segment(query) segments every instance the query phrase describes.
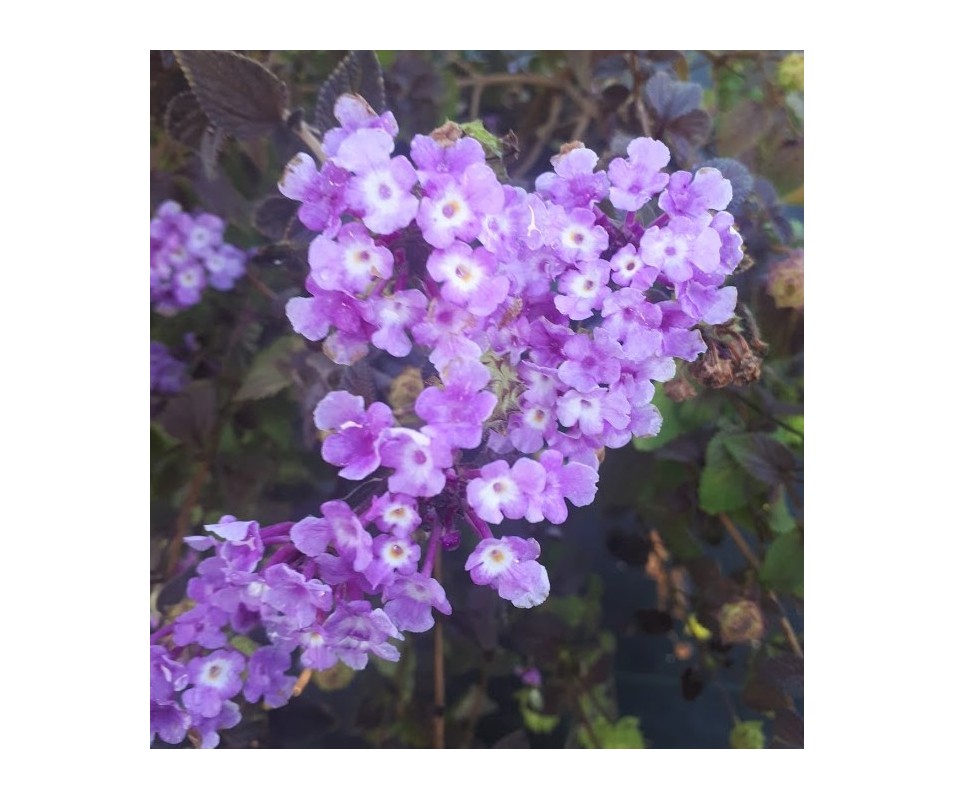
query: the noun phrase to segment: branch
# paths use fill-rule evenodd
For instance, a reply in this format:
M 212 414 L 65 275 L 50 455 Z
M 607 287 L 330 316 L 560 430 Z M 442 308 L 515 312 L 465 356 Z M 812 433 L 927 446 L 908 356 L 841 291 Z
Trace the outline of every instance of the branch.
M 751 566 L 758 572 L 761 568 L 761 564 L 758 558 L 751 549 L 739 530 L 727 515 L 723 512 L 718 515 L 728 533 Z M 768 595 L 776 607 L 780 615 L 780 625 L 787 640 L 793 651 L 799 658 L 804 659 L 803 652 L 796 633 L 775 591 L 769 590 Z

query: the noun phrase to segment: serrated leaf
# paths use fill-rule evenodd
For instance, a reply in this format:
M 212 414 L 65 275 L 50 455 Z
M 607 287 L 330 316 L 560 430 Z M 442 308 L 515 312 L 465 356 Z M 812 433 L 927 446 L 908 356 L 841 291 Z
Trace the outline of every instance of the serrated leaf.
M 288 113 L 289 95 L 287 86 L 265 66 L 252 59 L 233 51 L 221 50 L 197 51 L 177 51 L 174 54 L 202 108 L 215 126 L 225 132 L 240 139 L 249 139 L 266 134 L 283 122 Z
M 304 341 L 298 336 L 289 335 L 279 338 L 256 356 L 236 396 L 237 401 L 256 400 L 272 396 L 293 383 L 293 360 L 296 354 L 305 349 Z
M 802 535 L 797 530 L 779 536 L 769 546 L 759 576 L 763 584 L 776 591 L 801 595 L 803 590 L 804 574 L 804 553 Z
M 383 76 L 380 63 L 374 51 L 358 50 L 349 52 L 333 71 L 320 88 L 317 98 L 314 119 L 315 126 L 321 134 L 339 125 L 333 113 L 336 101 L 342 94 L 355 94 L 361 96 L 378 115 L 385 109 L 385 94 Z
M 199 145 L 200 158 L 205 176 L 209 179 L 216 179 L 218 172 L 218 159 L 225 141 L 225 136 L 222 131 L 214 126 L 209 125 L 203 133 Z
M 719 433 L 711 439 L 706 450 L 706 462 L 700 478 L 699 493 L 700 507 L 709 514 L 732 511 L 745 506 L 748 496 L 745 481 L 745 473 L 730 455 L 726 447 L 726 434 Z
M 657 119 L 664 125 L 669 122 L 685 115 L 698 108 L 702 99 L 702 87 L 698 84 L 674 80 L 668 73 L 660 71 L 654 74 L 647 82 L 643 90 L 644 96 Z
M 172 98 L 166 107 L 163 123 L 166 130 L 172 138 L 195 150 L 199 149 L 203 135 L 210 124 L 210 120 L 201 107 L 194 93 L 190 91 L 184 91 Z

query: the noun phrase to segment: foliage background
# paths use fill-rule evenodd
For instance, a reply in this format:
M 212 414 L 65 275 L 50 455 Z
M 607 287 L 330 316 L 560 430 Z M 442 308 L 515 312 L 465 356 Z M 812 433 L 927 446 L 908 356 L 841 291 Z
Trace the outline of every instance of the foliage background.
M 667 422 L 659 438 L 606 454 L 596 504 L 573 512 L 564 527 L 538 529 L 554 591 L 544 607 L 524 612 L 469 584 L 460 550 L 445 559 L 445 580 L 455 612 L 446 625 L 447 743 L 450 747 L 652 746 L 656 747 L 801 746 L 803 319 L 801 297 L 803 90 L 799 52 L 424 51 L 379 53 L 389 105 L 397 117 L 404 142 L 444 121 L 480 118 L 503 142 L 502 162 L 512 179 L 529 187 L 564 141 L 579 139 L 608 159 L 636 134 L 662 137 L 674 152 L 674 167 L 691 169 L 714 158 L 733 158 L 739 165 L 720 165 L 746 195 L 734 208 L 752 266 L 733 280 L 757 330 L 711 332 L 724 342 L 765 341 L 768 350 L 757 381 L 711 388 L 686 374 L 697 396 L 677 403 L 659 388 L 656 400 Z M 309 413 L 324 391 L 365 385 L 376 377 L 337 367 L 290 333 L 283 311 L 285 298 L 298 294 L 305 271 L 300 238 L 263 211 L 285 161 L 301 147 L 285 130 L 241 142 L 227 141 L 214 159 L 169 107 L 189 85 L 167 52 L 151 53 L 151 209 L 168 197 L 227 217 L 230 242 L 260 249 L 247 278 L 232 294 L 208 293 L 202 304 L 171 319 L 152 317 L 152 336 L 189 357 L 190 385 L 175 399 L 152 398 L 151 491 L 154 608 L 164 612 L 176 604 L 187 576 L 175 559 L 181 536 L 225 513 L 270 522 L 299 518 L 346 491 L 320 457 Z M 411 637 L 398 666 L 376 663 L 362 674 L 318 675 L 302 696 L 283 709 L 248 714 L 241 728 L 223 733 L 223 747 L 430 746 L 433 709 L 432 634 Z M 344 52 L 248 52 L 288 83 L 294 103 L 307 109 Z M 514 669 L 539 667 L 544 681 L 538 690 L 522 685 Z M 738 354 L 723 345 L 715 349 L 738 367 Z M 186 350 L 183 337 L 191 331 L 198 346 Z

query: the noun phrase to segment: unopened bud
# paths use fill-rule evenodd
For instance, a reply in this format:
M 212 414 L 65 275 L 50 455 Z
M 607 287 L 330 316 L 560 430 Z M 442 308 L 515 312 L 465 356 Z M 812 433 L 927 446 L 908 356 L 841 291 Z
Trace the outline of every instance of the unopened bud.
M 719 615 L 720 639 L 727 644 L 740 644 L 749 643 L 760 640 L 764 633 L 764 620 L 759 606 L 751 600 L 739 600 L 722 605 Z
M 448 121 L 431 132 L 430 136 L 439 144 L 444 147 L 448 147 L 463 137 L 464 133 L 460 125 L 452 121 Z

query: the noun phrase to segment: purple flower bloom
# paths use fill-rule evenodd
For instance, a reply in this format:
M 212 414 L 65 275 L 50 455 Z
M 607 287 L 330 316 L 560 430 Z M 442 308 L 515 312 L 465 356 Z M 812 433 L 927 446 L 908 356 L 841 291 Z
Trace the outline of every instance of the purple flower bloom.
M 382 432 L 393 423 L 393 416 L 389 407 L 379 402 L 372 403 L 366 412 L 364 408 L 364 398 L 353 395 L 345 391 L 334 391 L 325 396 L 317 405 L 314 414 L 314 421 L 317 429 L 335 432 L 323 442 L 322 455 L 327 462 L 342 467 L 340 475 L 346 479 L 361 480 L 380 466 L 379 442 Z
M 511 519 L 519 519 L 525 515 L 531 496 L 538 494 L 543 490 L 546 482 L 546 474 L 544 469 L 538 462 L 525 458 L 520 458 L 512 467 L 504 460 L 493 461 L 480 469 L 480 477 L 471 479 L 467 487 L 467 501 L 480 518 L 492 523 L 500 523 L 504 516 Z
M 449 143 L 439 142 L 432 137 L 418 134 L 413 137 L 410 147 L 411 157 L 417 167 L 422 184 L 442 176 L 450 176 L 460 180 L 463 176 L 465 170 L 473 164 L 485 164 L 485 156 L 482 147 L 476 139 L 466 136 Z
M 473 251 L 467 244 L 456 242 L 445 249 L 433 251 L 426 262 L 427 269 L 432 278 L 441 283 L 441 296 L 446 300 L 464 307 L 474 315 L 484 317 L 492 313 L 507 296 L 510 284 L 506 276 L 497 274 L 497 262 L 493 255 L 482 246 Z
M 672 282 L 686 281 L 693 276 L 693 266 L 705 273 L 713 272 L 719 268 L 721 243 L 718 233 L 708 226 L 708 218 L 698 221 L 675 217 L 665 228 L 652 227 L 645 233 L 640 243 L 640 256 L 645 263 L 658 268 Z
M 563 454 L 556 450 L 550 449 L 540 454 L 539 462 L 546 472 L 546 484 L 542 492 L 531 497 L 526 516 L 529 522 L 538 522 L 545 518 L 554 524 L 562 524 L 569 515 L 565 499 L 569 499 L 577 508 L 591 504 L 595 498 L 598 475 L 596 470 L 583 464 L 572 462 L 565 464 Z
M 369 652 L 385 660 L 396 662 L 399 658 L 399 653 L 395 647 L 387 642 L 388 638 L 404 639 L 382 608 L 372 609 L 370 602 L 358 600 L 340 604 L 323 625 L 329 641 L 333 641 L 336 654 L 342 662 L 354 669 L 364 669 L 367 665 Z
M 458 373 L 461 377 L 451 376 L 443 388 L 426 387 L 415 402 L 415 412 L 428 424 L 421 430 L 430 437 L 444 439 L 451 447 L 472 448 L 479 446 L 483 433 L 483 422 L 489 418 L 497 402 L 497 397 L 492 392 L 476 390 L 488 382 L 476 383 L 465 373 Z
M 345 191 L 351 175 L 347 170 L 327 160 L 319 173 L 311 156 L 299 152 L 286 166 L 278 187 L 282 194 L 290 199 L 301 201 L 302 205 L 298 209 L 298 218 L 309 230 L 323 231 L 334 237 L 340 226 L 340 218 L 346 209 Z
M 584 334 L 576 334 L 564 344 L 563 351 L 567 360 L 562 363 L 558 369 L 558 377 L 570 387 L 585 392 L 595 389 L 600 383 L 613 384 L 618 380 L 620 373 L 620 362 L 622 355 L 622 347 L 607 331 L 597 328 L 591 336 Z
M 374 345 L 396 357 L 402 357 L 410 354 L 412 343 L 405 330 L 417 324 L 424 316 L 428 303 L 426 296 L 415 288 L 384 296 L 374 297 L 369 300 L 369 312 L 365 317 L 366 321 L 378 327 L 370 338 Z
M 618 250 L 616 254 L 611 258 L 610 262 L 612 269 L 612 279 L 618 286 L 630 286 L 635 289 L 644 291 L 652 286 L 659 273 L 659 269 L 645 264 L 633 244 L 628 244 Z
M 554 303 L 558 310 L 573 320 L 584 320 L 592 316 L 594 309 L 599 309 L 604 299 L 610 295 L 611 291 L 607 285 L 610 269 L 610 264 L 602 259 L 578 265 L 578 269 L 571 269 L 564 272 L 559 281 L 559 289 L 561 293 L 554 298 Z
M 337 164 L 356 173 L 346 188 L 345 196 L 350 208 L 359 214 L 368 229 L 379 234 L 389 234 L 407 226 L 417 213 L 418 201 L 411 191 L 417 183 L 417 175 L 411 163 L 403 156 L 392 159 L 388 156 L 393 149 L 393 139 L 381 129 L 361 129 L 343 141 L 334 159 Z
M 220 740 L 218 733 L 219 730 L 231 728 L 238 724 L 241 718 L 237 703 L 227 700 L 221 704 L 220 711 L 216 715 L 209 717 L 199 717 L 193 719 L 193 726 L 200 736 L 200 748 L 204 749 L 217 747 Z
M 722 176 L 719 170 L 709 167 L 703 167 L 694 174 L 680 170 L 672 174 L 667 189 L 661 195 L 659 201 L 660 208 L 672 217 L 687 217 L 695 219 L 706 217 L 709 210 L 724 210 L 732 199 L 732 187 L 730 182 Z
M 396 120 L 390 111 L 378 116 L 368 103 L 359 95 L 343 94 L 336 99 L 333 114 L 342 126 L 327 131 L 322 141 L 322 150 L 330 158 L 336 155 L 342 143 L 357 131 L 365 129 L 380 129 L 392 138 L 397 136 L 399 128 Z
M 318 611 L 329 611 L 333 603 L 331 589 L 318 580 L 306 580 L 303 575 L 285 564 L 277 564 L 265 569 L 265 589 L 262 597 L 264 618 L 275 619 L 280 615 L 296 628 L 301 630 L 314 622 Z
M 416 573 L 398 578 L 384 589 L 382 598 L 385 602 L 384 610 L 400 631 L 423 632 L 433 627 L 432 607 L 448 616 L 452 609 L 446 597 L 445 591 L 435 579 Z
M 372 542 L 370 534 L 363 528 L 359 519 L 345 501 L 333 500 L 322 504 L 320 508 L 324 518 L 320 519 L 308 518 L 308 525 L 301 528 L 293 527 L 291 537 L 296 547 L 307 555 L 315 556 L 323 553 L 329 542 L 333 544 L 338 553 L 351 561 L 355 570 L 361 571 L 370 563 L 372 556 Z
M 506 536 L 501 539 L 488 538 L 481 541 L 465 563 L 465 568 L 470 572 L 472 581 L 478 585 L 490 585 L 497 590 L 501 597 L 511 601 L 515 607 L 528 608 L 541 604 L 548 596 L 550 587 L 546 570 L 536 560 L 541 552 L 537 540 Z
M 416 497 L 433 497 L 443 490 L 446 480 L 443 470 L 453 464 L 453 455 L 447 442 L 440 439 L 433 439 L 418 431 L 406 428 L 392 428 L 386 434 L 381 449 L 382 464 L 395 469 L 388 482 L 389 490 L 394 493 L 402 493 Z
M 292 675 L 284 674 L 291 668 L 291 659 L 289 653 L 275 646 L 266 646 L 260 648 L 251 655 L 248 662 L 248 672 L 243 691 L 243 695 L 248 702 L 256 702 L 261 698 L 269 706 L 274 708 L 286 705 L 296 681 Z
M 395 573 L 402 575 L 407 575 L 415 572 L 420 558 L 420 546 L 404 538 L 396 536 L 379 536 L 374 539 L 374 558 L 371 563 L 363 572 L 372 590 L 391 583 Z
M 437 248 L 447 248 L 456 240 L 468 242 L 474 239 L 480 231 L 483 216 L 500 213 L 504 204 L 503 190 L 492 170 L 483 163 L 468 166 L 458 180 L 450 175 L 439 175 L 431 178 L 425 185 L 425 193 L 416 217 L 425 241 Z
M 159 342 L 151 341 L 150 345 L 151 393 L 173 395 L 181 391 L 185 384 L 186 378 L 186 364 L 172 357 L 165 345 Z
M 152 699 L 150 705 L 150 726 L 151 742 L 158 733 L 160 739 L 171 744 L 177 744 L 183 741 L 191 724 L 191 717 L 175 700 L 158 700 Z
M 366 515 L 367 520 L 374 521 L 381 530 L 399 536 L 407 538 L 421 524 L 421 518 L 418 512 L 416 499 L 407 495 L 387 492 L 374 498 Z
M 644 137 L 631 141 L 627 149 L 628 159 L 616 158 L 610 164 L 608 170 L 609 179 L 612 185 L 609 191 L 610 202 L 618 209 L 635 212 L 648 202 L 652 196 L 664 189 L 669 181 L 669 176 L 660 171 L 669 163 L 670 155 L 668 148 L 661 142 Z
M 596 153 L 586 148 L 578 147 L 567 152 L 556 155 L 550 160 L 556 171 L 552 173 L 544 173 L 537 178 L 535 188 L 544 199 L 552 201 L 568 209 L 580 207 L 590 207 L 605 198 L 609 189 L 610 182 L 605 171 L 593 172 L 599 158 Z
M 558 206 L 551 206 L 548 230 L 548 243 L 561 258 L 568 263 L 583 261 L 592 261 L 598 258 L 608 246 L 609 240 L 607 231 L 602 227 L 595 224 L 595 213 L 583 208 L 574 208 L 568 213 Z
M 336 240 L 326 235 L 317 236 L 310 245 L 308 258 L 312 277 L 318 286 L 327 290 L 341 290 L 354 294 L 364 293 L 375 279 L 387 279 L 391 277 L 394 257 L 388 248 L 376 246 L 361 223 L 350 223 L 341 227 Z
M 620 392 L 600 388 L 584 393 L 571 389 L 557 400 L 558 417 L 561 424 L 568 427 L 578 424 L 582 433 L 593 436 L 603 433 L 605 422 L 617 429 L 623 429 L 628 421 L 629 407 L 624 396 Z
M 183 693 L 182 698 L 184 707 L 196 717 L 215 717 L 221 712 L 223 702 L 233 697 L 241 690 L 242 684 L 241 674 L 245 666 L 245 659 L 239 652 L 226 650 L 216 650 L 207 656 L 193 658 L 188 665 L 189 681 L 194 686 Z

